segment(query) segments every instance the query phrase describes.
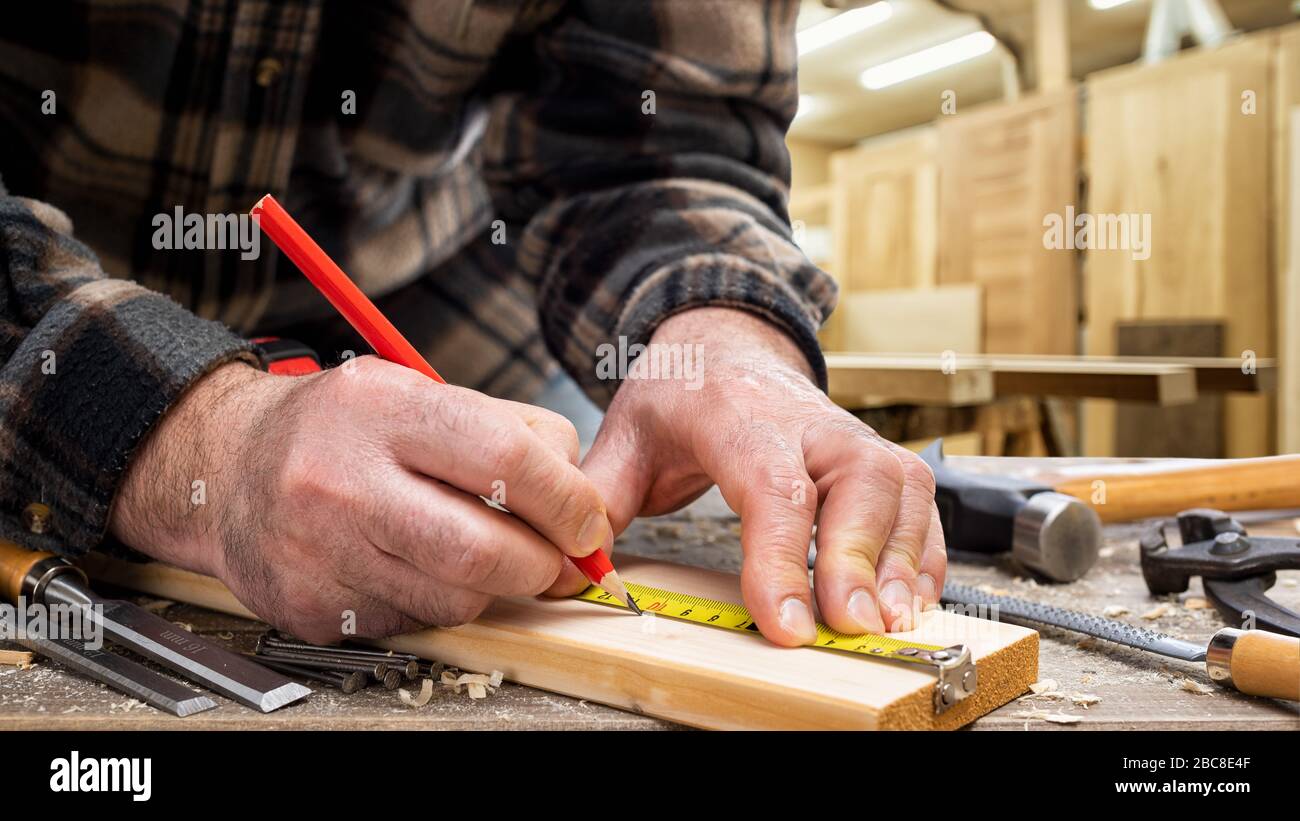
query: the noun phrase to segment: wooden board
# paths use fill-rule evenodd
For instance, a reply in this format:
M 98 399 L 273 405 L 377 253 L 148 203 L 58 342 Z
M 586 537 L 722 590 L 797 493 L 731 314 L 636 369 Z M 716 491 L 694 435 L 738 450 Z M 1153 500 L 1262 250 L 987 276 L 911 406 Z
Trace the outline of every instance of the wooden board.
M 1077 200 L 1078 177 L 1077 88 L 1073 87 L 1031 96 L 1011 104 L 989 105 L 961 114 L 938 121 L 940 184 L 940 246 L 938 280 L 941 285 L 972 283 L 980 285 L 985 295 L 984 350 L 993 353 L 1074 354 L 1078 346 L 1078 276 L 1075 252 L 1044 247 L 1044 219 L 1049 213 L 1061 214 Z
M 1112 358 L 994 355 L 945 357 L 932 354 L 877 354 L 834 352 L 826 354 L 831 397 L 840 403 L 862 397 L 906 395 L 916 402 L 928 401 L 940 404 L 971 404 L 972 386 L 978 386 L 982 396 L 986 374 L 991 378 L 992 397 L 1033 396 L 1102 397 L 1173 405 L 1190 402 L 1197 396 L 1196 377 L 1193 367 L 1179 361 L 1153 362 Z
M 951 406 L 982 404 L 994 400 L 993 372 L 985 364 L 972 362 L 951 372 L 945 369 L 945 361 L 940 354 L 914 355 L 898 355 L 847 353 L 827 353 L 826 357 L 828 370 L 828 394 L 837 404 L 849 409 L 878 407 L 894 404 L 925 404 Z
M 1087 82 L 1089 213 L 1108 215 L 1151 215 L 1150 258 L 1137 260 L 1129 249 L 1087 251 L 1086 255 L 1087 354 L 1114 354 L 1116 323 L 1121 320 L 1211 318 L 1225 322 L 1225 355 L 1236 356 L 1249 349 L 1260 357 L 1271 356 L 1274 343 L 1269 237 L 1272 33 L 1249 36 L 1220 48 L 1191 50 L 1152 66 L 1122 67 L 1092 75 Z M 1262 397 L 1234 396 L 1226 400 L 1224 452 L 1230 456 L 1250 456 L 1271 452 L 1269 401 Z M 1085 414 L 1085 453 L 1106 456 L 1114 451 L 1115 411 L 1112 403 L 1088 403 Z M 1258 114 L 1244 113 L 1243 93 L 1253 92 Z
M 937 354 L 946 351 L 967 354 L 982 352 L 982 296 L 980 288 L 974 285 L 956 285 L 925 289 L 873 290 L 841 295 L 836 311 L 840 321 L 843 350 L 872 353 L 913 352 Z
M 1274 70 L 1277 97 L 1274 148 L 1275 159 L 1276 261 L 1278 276 L 1277 298 L 1278 357 L 1283 367 L 1277 399 L 1278 427 L 1278 451 L 1283 452 L 1300 452 L 1300 319 L 1300 245 L 1300 23 L 1283 29 L 1279 34 Z
M 969 644 L 978 665 L 978 692 L 939 716 L 931 706 L 935 676 L 922 667 L 809 648 L 781 649 L 753 635 L 661 618 L 639 619 L 619 611 L 576 600 L 500 599 L 472 624 L 450 629 L 431 629 L 387 640 L 379 644 L 474 671 L 501 670 L 508 680 L 704 728 L 723 729 L 947 729 L 959 727 L 1020 695 L 1037 679 L 1038 633 L 1012 625 L 973 619 L 938 610 L 925 613 L 919 630 L 899 634 L 931 645 Z M 249 614 L 218 581 L 158 564 L 138 565 L 93 555 L 85 566 L 93 577 L 162 597 L 240 615 Z M 620 573 L 626 580 L 739 603 L 739 576 L 626 556 L 619 561 Z

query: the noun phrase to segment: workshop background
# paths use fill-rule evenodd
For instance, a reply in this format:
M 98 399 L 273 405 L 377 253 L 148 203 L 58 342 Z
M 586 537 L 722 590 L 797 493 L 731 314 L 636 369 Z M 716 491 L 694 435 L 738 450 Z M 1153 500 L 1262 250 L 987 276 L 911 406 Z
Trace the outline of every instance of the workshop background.
M 801 107 L 787 140 L 794 164 L 790 212 L 801 247 L 840 283 L 841 303 L 824 330 L 834 398 L 892 439 L 918 445 L 942 434 L 949 454 L 1238 457 L 1300 451 L 1300 173 L 1300 4 L 1285 0 L 951 0 L 803 0 L 799 24 Z M 1069 235 L 1078 214 L 1091 214 L 1102 226 L 1090 248 L 1051 246 L 1049 215 L 1059 215 Z

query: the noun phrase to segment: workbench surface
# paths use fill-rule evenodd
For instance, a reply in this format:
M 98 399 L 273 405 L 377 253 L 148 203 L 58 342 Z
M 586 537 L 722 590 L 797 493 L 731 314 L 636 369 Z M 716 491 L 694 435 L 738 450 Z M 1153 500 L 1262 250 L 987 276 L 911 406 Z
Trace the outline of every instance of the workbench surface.
M 438 687 L 430 704 L 419 709 L 402 706 L 397 693 L 374 687 L 350 696 L 322 686 L 305 702 L 265 716 L 216 696 L 220 707 L 182 720 L 165 715 L 115 691 L 42 661 L 29 670 L 0 666 L 0 729 L 476 729 L 672 729 L 675 724 L 509 683 L 492 696 L 477 701 Z M 1208 684 L 1203 668 L 1053 629 L 1042 632 L 1039 678 L 1054 680 L 1065 698 L 1024 697 L 974 722 L 972 730 L 1187 729 L 1300 729 L 1300 711 L 1295 704 L 1240 695 L 1214 686 L 1208 695 L 1184 689 L 1185 681 Z M 1223 624 L 1214 609 L 1194 609 L 1202 594 L 1197 580 L 1187 593 L 1154 599 L 1147 593 L 1138 568 L 1137 526 L 1110 527 L 1099 564 L 1080 582 L 1062 586 L 1041 585 L 1018 574 L 1010 560 L 985 560 L 981 563 L 951 562 L 950 579 L 1094 614 L 1116 605 L 1129 609 L 1118 619 L 1196 641 L 1206 640 Z M 739 523 L 714 490 L 686 510 L 673 516 L 635 522 L 615 550 L 738 573 L 740 564 Z M 158 612 L 195 631 L 250 649 L 264 625 L 177 603 Z M 1271 595 L 1281 604 L 1300 610 L 1300 571 L 1281 572 Z M 1286 520 L 1250 528 L 1252 532 L 1296 535 L 1300 520 Z M 1078 724 L 1057 724 L 1042 718 L 1044 714 L 1078 716 Z M 1079 693 L 1101 699 L 1086 707 L 1068 697 Z M 1149 620 L 1142 616 L 1167 603 L 1167 613 Z M 127 596 L 145 604 L 155 600 Z

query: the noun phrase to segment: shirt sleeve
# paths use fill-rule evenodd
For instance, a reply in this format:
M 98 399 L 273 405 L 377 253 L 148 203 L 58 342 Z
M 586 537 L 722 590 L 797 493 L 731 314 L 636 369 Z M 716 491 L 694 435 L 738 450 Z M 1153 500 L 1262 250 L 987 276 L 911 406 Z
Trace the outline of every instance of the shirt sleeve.
M 784 136 L 797 107 L 795 3 L 748 0 L 631 0 L 615 3 L 587 0 L 573 3 L 534 35 L 528 70 L 537 77 L 537 93 L 498 98 L 485 150 L 485 166 L 491 182 L 509 181 L 527 227 L 519 253 L 521 265 L 537 285 L 543 333 L 551 351 L 594 399 L 607 404 L 618 384 L 597 378 L 597 349 L 604 343 L 644 344 L 663 319 L 688 308 L 717 304 L 751 311 L 785 330 L 802 349 L 824 389 L 826 376 L 816 332 L 835 304 L 834 281 L 810 262 L 794 243 L 786 207 L 790 169 Z
M 194 381 L 220 364 L 241 359 L 258 364 L 249 344 L 216 323 L 198 318 L 167 297 L 127 281 L 107 278 L 91 250 L 73 238 L 69 219 L 49 204 L 8 195 L 0 182 L 0 536 L 33 549 L 75 556 L 92 548 L 104 537 L 113 498 L 135 449 L 163 413 Z

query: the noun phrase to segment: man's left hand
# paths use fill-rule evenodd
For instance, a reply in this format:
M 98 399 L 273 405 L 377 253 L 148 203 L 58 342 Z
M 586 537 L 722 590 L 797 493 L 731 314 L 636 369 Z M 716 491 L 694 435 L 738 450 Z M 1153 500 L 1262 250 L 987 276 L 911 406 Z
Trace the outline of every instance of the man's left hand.
M 852 633 L 911 629 L 916 608 L 937 604 L 946 571 L 945 545 L 935 505 L 933 473 L 915 454 L 887 441 L 827 398 L 815 385 L 807 360 L 787 334 L 764 320 L 736 310 L 710 307 L 689 310 L 663 321 L 651 339 L 652 346 L 677 344 L 702 353 L 703 371 L 692 379 L 662 373 L 656 378 L 629 378 L 621 385 L 582 468 L 603 496 L 615 533 L 623 531 L 634 517 L 659 515 L 683 507 L 716 483 L 729 506 L 741 517 L 743 553 L 742 595 L 763 634 L 775 643 L 794 647 L 815 639 L 814 613 L 838 632 Z M 568 564 L 549 593 L 568 596 L 587 586 L 581 574 Z M 807 555 L 816 521 L 815 595 L 808 584 Z

